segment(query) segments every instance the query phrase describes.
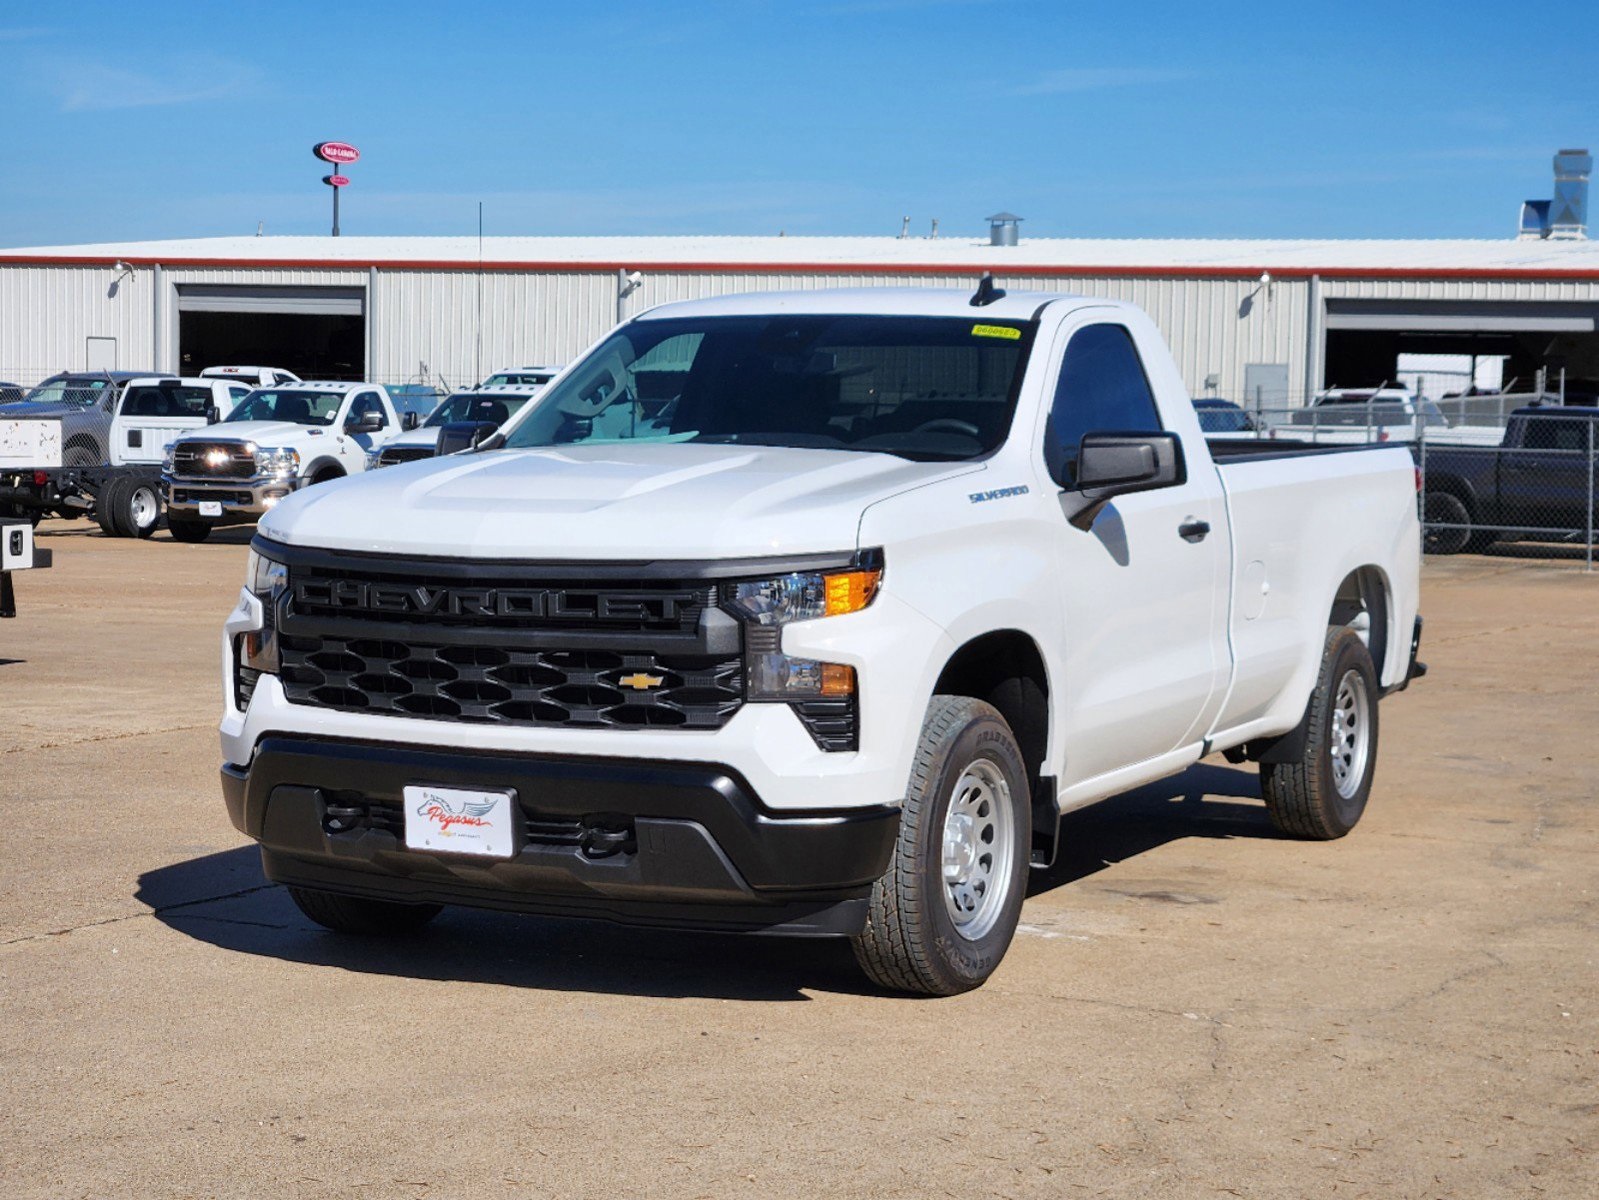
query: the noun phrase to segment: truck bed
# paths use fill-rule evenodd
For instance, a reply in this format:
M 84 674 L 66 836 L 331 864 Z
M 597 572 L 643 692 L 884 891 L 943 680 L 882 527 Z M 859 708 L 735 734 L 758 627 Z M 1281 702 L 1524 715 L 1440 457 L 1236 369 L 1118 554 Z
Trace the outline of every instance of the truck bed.
M 1212 458 L 1221 463 L 1234 459 L 1263 460 L 1378 451 L 1393 448 L 1396 443 L 1321 443 L 1280 438 L 1206 438 Z

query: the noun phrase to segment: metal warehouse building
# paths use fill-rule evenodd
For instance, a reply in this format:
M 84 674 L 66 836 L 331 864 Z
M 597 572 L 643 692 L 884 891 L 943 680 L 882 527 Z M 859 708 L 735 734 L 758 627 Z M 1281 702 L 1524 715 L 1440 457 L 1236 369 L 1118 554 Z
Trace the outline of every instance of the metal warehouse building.
M 1075 292 L 1134 301 L 1162 326 L 1192 392 L 1294 404 L 1324 386 L 1369 386 L 1395 378 L 1398 353 L 1499 355 L 1509 377 L 1530 381 L 1541 368 L 1591 390 L 1599 380 L 1599 246 L 1586 240 L 1424 241 L 1292 241 L 1027 239 L 1008 245 L 995 238 L 675 237 L 584 238 L 244 237 L 22 249 L 0 252 L 0 378 L 28 384 L 58 369 L 127 368 L 190 373 L 219 362 L 276 365 L 310 376 L 467 384 L 502 366 L 567 361 L 621 317 L 665 301 L 752 290 L 898 285 L 969 287 L 987 270 L 1006 288 Z

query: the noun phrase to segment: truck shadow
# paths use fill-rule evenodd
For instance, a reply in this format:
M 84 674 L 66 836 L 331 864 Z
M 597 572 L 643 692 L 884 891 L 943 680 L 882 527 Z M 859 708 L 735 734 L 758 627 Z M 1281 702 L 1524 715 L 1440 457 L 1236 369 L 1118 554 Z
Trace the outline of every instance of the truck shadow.
M 1057 861 L 1046 871 L 1034 871 L 1028 895 L 1042 895 L 1169 843 L 1189 837 L 1280 839 L 1266 815 L 1257 772 L 1202 762 L 1177 775 L 1075 811 L 1062 817 Z
M 676 998 L 694 997 L 776 1002 L 808 1001 L 810 991 L 860 995 L 881 995 L 860 974 L 843 939 L 792 939 L 631 927 L 608 923 L 451 908 L 414 937 L 369 940 L 332 934 L 302 916 L 283 889 L 265 880 L 255 846 L 243 846 L 174 863 L 140 875 L 135 896 L 165 925 L 192 938 L 228 951 L 375 975 L 480 983 L 519 988 Z M 1030 895 L 1048 892 L 1177 839 L 1189 837 L 1276 837 L 1259 802 L 1258 777 L 1252 772 L 1200 764 L 1181 775 L 1067 815 L 1062 824 L 1063 850 L 1048 873 L 1034 873 Z
M 331 934 L 301 915 L 284 889 L 265 880 L 255 847 L 245 846 L 181 862 L 141 874 L 136 896 L 164 924 L 186 936 L 226 950 L 306 965 L 406 978 L 479 983 L 518 988 L 673 998 L 704 998 L 777 1002 L 810 1000 L 807 990 L 860 995 L 878 994 L 856 969 L 849 946 L 841 939 L 794 939 L 628 927 L 605 922 L 531 916 L 451 907 L 417 935 L 392 939 L 365 939 Z

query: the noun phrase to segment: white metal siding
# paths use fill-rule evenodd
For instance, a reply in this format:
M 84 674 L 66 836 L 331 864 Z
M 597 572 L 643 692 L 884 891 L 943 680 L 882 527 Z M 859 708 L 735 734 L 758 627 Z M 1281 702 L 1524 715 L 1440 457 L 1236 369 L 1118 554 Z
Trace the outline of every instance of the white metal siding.
M 369 375 L 393 382 L 425 377 L 460 385 L 506 365 L 568 361 L 615 323 L 618 277 L 609 269 L 531 272 L 413 269 L 231 267 L 167 269 L 163 274 L 164 304 L 155 305 L 155 270 L 143 266 L 108 293 L 117 273 L 108 267 L 0 265 L 0 378 L 29 383 L 55 370 L 82 367 L 86 337 L 116 337 L 120 367 L 172 368 L 176 362 L 178 284 L 316 285 L 367 288 Z M 1071 292 L 1130 301 L 1145 309 L 1168 339 L 1188 388 L 1200 395 L 1207 376 L 1217 375 L 1220 395 L 1241 397 L 1246 363 L 1286 363 L 1296 399 L 1319 375 L 1322 301 L 1334 298 L 1599 302 L 1599 281 L 1322 279 L 1317 301 L 1312 281 L 1296 278 L 1261 287 L 1256 280 L 1030 275 L 1023 272 L 998 278 L 1006 289 Z M 659 303 L 739 292 L 847 286 L 975 287 L 976 277 L 904 275 L 848 266 L 835 271 L 653 270 L 645 267 L 642 285 L 624 304 L 629 316 Z

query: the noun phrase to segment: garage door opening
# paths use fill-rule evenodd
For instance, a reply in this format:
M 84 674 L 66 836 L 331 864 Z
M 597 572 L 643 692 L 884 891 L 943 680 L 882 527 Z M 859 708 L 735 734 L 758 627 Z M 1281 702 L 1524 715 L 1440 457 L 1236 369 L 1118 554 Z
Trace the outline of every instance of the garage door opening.
M 1398 384 L 1415 375 L 1416 356 L 1453 356 L 1475 365 L 1463 369 L 1458 390 L 1470 389 L 1482 363 L 1496 359 L 1502 388 L 1509 393 L 1564 392 L 1568 403 L 1593 404 L 1599 395 L 1599 306 L 1576 304 L 1329 300 L 1323 385 L 1327 387 L 1359 388 Z M 1434 395 L 1443 381 L 1435 379 L 1426 392 Z
M 318 287 L 234 287 L 181 284 L 178 289 L 178 361 L 183 375 L 193 375 L 207 367 L 221 365 L 258 365 L 284 368 L 308 379 L 364 379 L 366 367 L 366 326 L 363 289 Z

